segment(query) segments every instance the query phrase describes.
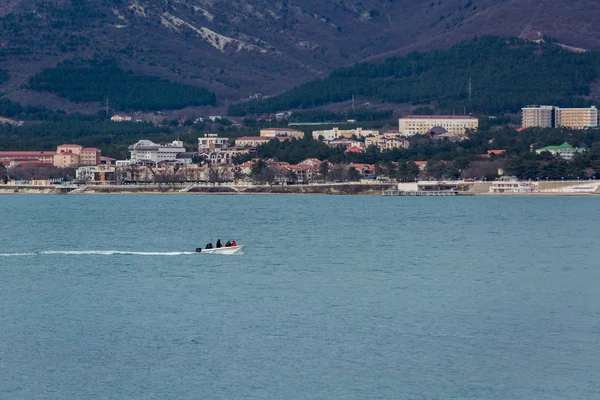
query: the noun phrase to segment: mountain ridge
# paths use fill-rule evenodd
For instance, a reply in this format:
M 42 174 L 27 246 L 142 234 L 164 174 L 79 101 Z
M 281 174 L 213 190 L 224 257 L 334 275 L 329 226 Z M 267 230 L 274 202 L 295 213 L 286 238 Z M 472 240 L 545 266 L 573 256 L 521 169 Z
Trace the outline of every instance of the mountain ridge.
M 562 45 L 585 49 L 600 49 L 600 33 L 594 29 L 594 22 L 600 14 L 600 4 L 590 0 L 568 1 L 527 0 L 515 1 L 489 0 L 441 0 L 436 1 L 374 0 L 301 1 L 285 0 L 220 1 L 216 0 L 47 0 L 8 0 L 0 9 L 0 69 L 9 70 L 10 78 L 0 88 L 10 98 L 33 103 L 37 100 L 22 87 L 32 76 L 63 61 L 76 57 L 114 58 L 127 70 L 206 88 L 215 92 L 220 102 L 236 101 L 258 93 L 269 95 L 279 93 L 315 78 L 324 77 L 334 69 L 364 61 L 379 61 L 386 57 L 433 48 L 445 48 L 462 40 L 485 34 L 493 34 L 537 40 L 546 36 L 555 37 Z

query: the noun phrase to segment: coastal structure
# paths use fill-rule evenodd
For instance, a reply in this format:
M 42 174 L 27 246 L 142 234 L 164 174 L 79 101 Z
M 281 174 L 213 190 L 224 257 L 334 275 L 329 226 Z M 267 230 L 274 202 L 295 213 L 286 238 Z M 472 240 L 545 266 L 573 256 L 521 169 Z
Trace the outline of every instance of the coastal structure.
M 326 141 L 334 140 L 335 139 L 344 137 L 345 138 L 350 138 L 354 137 L 358 138 L 370 136 L 375 136 L 379 135 L 379 131 L 375 130 L 364 130 L 360 127 L 355 129 L 341 130 L 337 127 L 332 128 L 334 129 L 326 130 L 318 130 L 312 132 L 313 139 L 318 140 L 322 137 Z
M 305 136 L 303 131 L 289 128 L 265 128 L 260 130 L 260 137 L 268 137 L 272 138 L 280 136 L 291 137 L 301 139 Z
M 562 144 L 557 146 L 548 146 L 535 150 L 536 154 L 540 154 L 544 152 L 550 152 L 553 156 L 558 156 L 566 160 L 572 160 L 576 153 L 584 152 L 587 149 L 574 147 L 566 142 Z
M 510 177 L 506 176 L 500 178 L 492 183 L 489 189 L 489 193 L 530 193 L 538 191 L 538 185 L 536 182 L 528 181 L 519 181 L 516 177 L 512 176 Z
M 467 130 L 478 130 L 478 119 L 471 116 L 462 116 L 424 115 L 409 115 L 399 119 L 399 132 L 405 136 L 424 135 L 429 133 L 435 127 L 440 127 L 444 129 L 452 135 L 464 135 Z
M 165 144 L 157 144 L 148 140 L 141 140 L 133 145 L 129 146 L 129 150 L 131 155 L 130 159 L 132 164 L 141 163 L 148 163 L 157 164 L 161 162 L 171 161 L 176 162 L 178 154 L 186 152 L 182 141 L 175 140 L 171 143 Z

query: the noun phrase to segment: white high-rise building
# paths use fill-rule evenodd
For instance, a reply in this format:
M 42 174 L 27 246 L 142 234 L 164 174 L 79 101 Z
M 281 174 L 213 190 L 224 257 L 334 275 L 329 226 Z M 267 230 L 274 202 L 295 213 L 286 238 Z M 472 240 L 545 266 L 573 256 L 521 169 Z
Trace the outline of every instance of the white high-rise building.
M 522 108 L 522 127 L 525 128 L 537 127 L 544 128 L 550 128 L 554 127 L 554 112 L 555 106 L 550 106 L 530 105 Z
M 204 134 L 206 136 L 198 138 L 198 149 L 199 153 L 219 152 L 228 148 L 228 138 L 219 137 L 218 134 Z

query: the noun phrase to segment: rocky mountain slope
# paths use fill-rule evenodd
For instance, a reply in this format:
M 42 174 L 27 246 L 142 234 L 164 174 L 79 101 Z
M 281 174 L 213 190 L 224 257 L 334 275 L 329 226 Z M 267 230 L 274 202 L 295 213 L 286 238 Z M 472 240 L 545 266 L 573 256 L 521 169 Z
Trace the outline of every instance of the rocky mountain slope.
M 327 74 L 332 69 L 364 60 L 375 60 L 416 50 L 446 46 L 477 35 L 494 34 L 534 39 L 549 35 L 568 47 L 600 50 L 600 32 L 593 27 L 600 14 L 600 3 L 593 0 L 288 0 L 5 0 L 0 6 L 0 68 L 9 70 L 9 78 L 0 88 L 9 98 L 26 103 L 45 102 L 66 105 L 50 95 L 41 96 L 22 88 L 28 79 L 42 70 L 74 57 L 114 58 L 124 69 L 208 88 L 216 93 L 220 101 L 244 98 L 259 93 L 270 95 Z

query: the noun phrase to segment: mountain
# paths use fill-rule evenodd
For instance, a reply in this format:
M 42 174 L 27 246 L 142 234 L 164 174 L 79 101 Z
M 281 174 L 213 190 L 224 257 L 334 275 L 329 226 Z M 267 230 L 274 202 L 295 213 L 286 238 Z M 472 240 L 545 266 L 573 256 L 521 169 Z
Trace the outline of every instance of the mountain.
M 334 69 L 363 61 L 377 61 L 389 56 L 400 55 L 416 50 L 447 47 L 462 40 L 486 34 L 536 39 L 551 37 L 572 50 L 600 49 L 600 32 L 594 28 L 600 12 L 600 3 L 594 0 L 251 0 L 6 0 L 0 6 L 0 69 L 8 71 L 8 79 L 0 79 L 0 88 L 10 99 L 26 104 L 46 104 L 55 108 L 78 109 L 76 104 L 54 94 L 43 93 L 26 87 L 32 77 L 65 61 L 91 58 L 115 62 L 125 71 L 205 88 L 215 93 L 220 103 L 242 99 L 255 94 L 272 95 L 316 78 L 325 76 Z

